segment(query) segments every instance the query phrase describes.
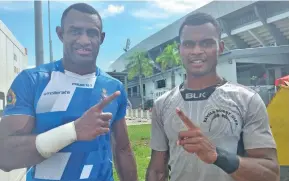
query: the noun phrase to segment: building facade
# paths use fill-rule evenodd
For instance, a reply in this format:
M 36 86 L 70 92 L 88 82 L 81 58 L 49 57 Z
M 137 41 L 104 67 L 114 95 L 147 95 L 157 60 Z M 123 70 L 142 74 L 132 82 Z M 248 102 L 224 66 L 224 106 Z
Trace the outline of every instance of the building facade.
M 288 74 L 289 72 L 289 1 L 214 1 L 192 12 L 204 12 L 210 14 L 217 19 L 222 29 L 222 33 L 221 37 L 225 44 L 225 51 L 219 60 L 217 69 L 219 74 L 228 80 L 233 82 L 237 82 L 255 88 L 259 89 L 271 90 L 275 79 Z M 179 42 L 178 34 L 179 28 L 186 16 L 185 16 L 144 40 L 122 55 L 114 62 L 110 65 L 110 71 L 127 71 L 126 66 L 129 62 L 128 58 L 133 52 L 140 51 L 144 51 L 148 52 L 149 58 L 154 61 L 166 46 L 174 41 Z M 162 72 L 155 68 L 154 75 L 150 77 L 144 78 L 143 83 L 144 96 L 145 100 L 154 99 L 173 87 L 184 81 L 185 77 L 185 73 L 182 67 L 177 67 Z M 137 79 L 128 82 L 128 94 L 134 107 L 138 106 L 140 102 L 139 94 L 140 90 Z M 270 95 L 262 97 L 267 104 L 270 98 Z
M 27 50 L 19 43 L 10 30 L 6 27 L 4 23 L 0 19 L 0 118 L 5 104 L 6 95 L 11 84 L 17 74 L 27 67 L 28 61 Z M 10 172 L 11 173 L 6 173 L 0 170 L 0 180 L 10 181 L 19 180 L 25 173 L 25 169 L 18 169 Z M 21 181 L 25 181 L 24 177 Z
M 27 51 L 16 39 L 11 32 L 0 19 L 0 110 L 3 110 L 3 107 L 5 103 L 5 97 L 8 90 L 13 80 L 16 76 L 20 72 L 27 67 L 28 61 Z

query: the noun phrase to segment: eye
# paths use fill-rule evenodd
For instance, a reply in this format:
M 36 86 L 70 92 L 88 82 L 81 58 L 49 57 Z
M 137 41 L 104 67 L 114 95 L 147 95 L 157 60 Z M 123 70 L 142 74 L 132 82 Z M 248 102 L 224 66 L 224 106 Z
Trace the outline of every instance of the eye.
M 93 37 L 97 36 L 98 37 L 99 36 L 99 32 L 98 31 L 93 29 L 94 30 L 89 30 L 88 29 L 87 34 L 89 37 Z
M 181 44 L 185 47 L 194 47 L 195 46 L 195 42 L 192 42 L 186 41 Z
M 81 34 L 81 30 L 79 29 L 71 29 L 70 33 L 73 35 L 80 35 Z
M 216 43 L 216 41 L 212 39 L 207 39 L 209 40 L 204 40 L 200 42 L 200 46 L 205 47 L 211 47 L 215 45 Z

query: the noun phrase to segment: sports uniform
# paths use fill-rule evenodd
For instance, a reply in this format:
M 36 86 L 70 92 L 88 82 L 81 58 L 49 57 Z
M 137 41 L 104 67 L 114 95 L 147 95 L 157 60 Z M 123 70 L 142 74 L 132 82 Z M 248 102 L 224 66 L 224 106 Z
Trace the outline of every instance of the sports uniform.
M 111 125 L 125 117 L 127 104 L 127 97 L 123 86 L 121 82 L 97 68 L 95 73 L 83 76 L 64 70 L 61 60 L 51 63 L 42 65 L 36 68 L 25 70 L 18 75 L 12 84 L 9 95 L 9 102 L 4 112 L 4 116 L 17 115 L 28 115 L 35 118 L 35 127 L 32 134 L 39 134 L 77 119 L 82 116 L 83 113 L 96 104 L 107 95 L 111 95 L 118 90 L 122 93 L 120 96 L 109 104 L 103 111 L 112 113 L 113 117 L 109 125 Z M 39 164 L 33 167 L 27 174 L 27 181 L 49 181 L 53 180 L 64 181 L 113 181 L 112 154 L 110 140 L 110 133 L 96 137 L 93 141 L 78 141 L 73 143 Z
M 195 125 L 199 127 L 204 135 L 216 146 L 229 152 L 236 154 L 245 149 L 264 148 L 277 148 L 268 123 L 268 117 L 265 106 L 259 94 L 244 86 L 225 81 L 220 85 L 214 86 L 201 90 L 195 91 L 182 88 L 183 84 L 164 94 L 155 101 L 152 117 L 151 141 L 150 145 L 153 150 L 160 151 L 165 151 L 169 150 L 170 157 L 169 162 L 171 169 L 170 181 L 233 181 L 229 174 L 225 173 L 224 171 L 213 164 L 207 164 L 202 161 L 194 154 L 189 153 L 184 150 L 182 146 L 177 146 L 178 134 L 179 132 L 187 129 L 176 113 L 177 106 L 192 120 Z

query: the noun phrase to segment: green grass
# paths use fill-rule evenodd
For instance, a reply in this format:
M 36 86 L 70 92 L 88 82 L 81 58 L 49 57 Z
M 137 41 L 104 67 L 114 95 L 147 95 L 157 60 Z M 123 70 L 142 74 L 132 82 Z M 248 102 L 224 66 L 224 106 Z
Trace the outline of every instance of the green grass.
M 151 151 L 149 146 L 150 132 L 151 125 L 135 125 L 131 126 L 128 126 L 128 131 L 131 144 L 133 150 L 135 155 L 138 171 L 138 180 L 141 181 L 145 181 L 145 174 L 150 158 Z M 118 177 L 116 172 L 114 170 L 114 177 L 115 181 L 119 181 Z

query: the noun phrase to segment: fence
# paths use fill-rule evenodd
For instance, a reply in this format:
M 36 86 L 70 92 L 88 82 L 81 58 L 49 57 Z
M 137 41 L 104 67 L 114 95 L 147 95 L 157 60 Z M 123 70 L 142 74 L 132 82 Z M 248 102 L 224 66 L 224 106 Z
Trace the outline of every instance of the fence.
M 149 110 L 133 109 L 127 109 L 127 113 L 126 118 L 129 120 L 137 120 L 135 121 L 150 120 L 151 118 L 151 111 Z

